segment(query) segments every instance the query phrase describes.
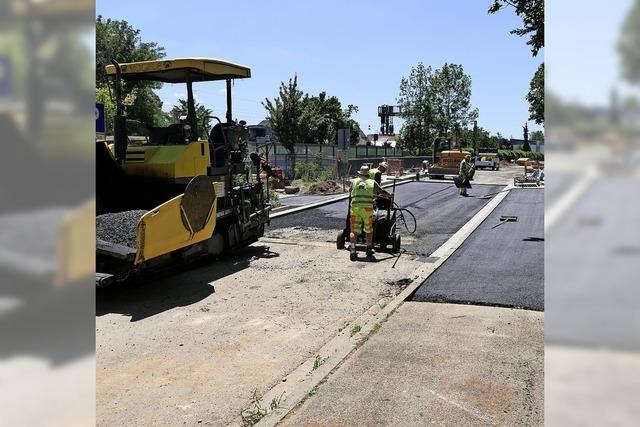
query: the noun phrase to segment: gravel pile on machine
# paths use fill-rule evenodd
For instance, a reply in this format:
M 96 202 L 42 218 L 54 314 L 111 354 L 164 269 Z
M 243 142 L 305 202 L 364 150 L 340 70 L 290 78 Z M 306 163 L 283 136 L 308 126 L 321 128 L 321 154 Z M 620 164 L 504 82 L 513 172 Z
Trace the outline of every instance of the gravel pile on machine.
M 131 210 L 115 213 L 109 213 L 100 215 L 96 217 L 96 237 L 101 240 L 129 247 L 137 250 L 136 235 L 136 231 L 138 223 L 141 217 L 149 211 L 143 210 Z

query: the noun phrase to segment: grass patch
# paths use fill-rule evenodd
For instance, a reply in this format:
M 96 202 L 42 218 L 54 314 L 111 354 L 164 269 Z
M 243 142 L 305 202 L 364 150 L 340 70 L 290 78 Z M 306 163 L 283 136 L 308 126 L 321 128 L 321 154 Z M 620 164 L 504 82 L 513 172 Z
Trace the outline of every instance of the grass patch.
M 315 370 L 319 368 L 327 359 L 328 358 L 321 358 L 319 354 L 315 357 L 312 370 Z
M 375 323 L 372 327 L 368 334 L 361 338 L 357 345 L 357 347 L 359 347 L 366 343 L 370 337 L 379 331 L 382 326 L 390 317 L 395 311 L 395 308 L 385 315 L 383 319 L 378 322 Z
M 258 393 L 257 389 L 254 389 L 250 397 L 251 403 L 250 407 L 241 411 L 242 425 L 245 427 L 249 427 L 253 426 L 261 420 L 270 411 L 272 411 L 278 408 L 283 397 L 284 393 L 277 398 L 273 398 L 268 407 L 264 406 L 262 401 L 263 397 Z
M 300 179 L 305 183 L 328 180 L 331 179 L 333 168 L 331 167 L 325 167 L 321 166 L 322 156 L 318 154 L 316 154 L 313 161 L 298 163 L 295 165 L 294 174 L 294 179 Z
M 362 330 L 360 329 L 362 329 L 360 325 L 353 325 L 350 331 L 350 337 L 352 337 L 356 334 Z
M 282 206 L 282 204 L 279 198 L 279 195 L 273 189 L 269 189 L 268 191 L 267 189 L 267 199 L 270 201 L 272 208 L 276 208 Z
M 272 411 L 277 409 L 280 405 L 280 403 L 284 394 L 284 392 L 277 398 L 273 398 L 271 402 L 270 403 L 270 410 Z
M 300 407 L 301 406 L 311 397 L 318 393 L 320 386 L 324 384 L 327 380 L 327 378 L 324 378 L 310 390 L 307 393 L 299 403 L 296 407 Z

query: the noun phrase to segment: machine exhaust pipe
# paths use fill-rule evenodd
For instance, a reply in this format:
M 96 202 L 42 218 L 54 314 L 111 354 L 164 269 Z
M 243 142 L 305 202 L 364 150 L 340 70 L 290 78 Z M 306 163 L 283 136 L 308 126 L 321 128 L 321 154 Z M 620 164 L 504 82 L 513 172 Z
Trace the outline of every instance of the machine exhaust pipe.
M 128 141 L 128 137 L 126 123 L 126 116 L 124 113 L 124 106 L 122 97 L 121 76 L 121 71 L 120 64 L 115 60 L 111 60 L 116 70 L 115 85 L 116 111 L 113 124 L 114 138 L 114 154 L 117 161 L 123 163 L 126 156 Z

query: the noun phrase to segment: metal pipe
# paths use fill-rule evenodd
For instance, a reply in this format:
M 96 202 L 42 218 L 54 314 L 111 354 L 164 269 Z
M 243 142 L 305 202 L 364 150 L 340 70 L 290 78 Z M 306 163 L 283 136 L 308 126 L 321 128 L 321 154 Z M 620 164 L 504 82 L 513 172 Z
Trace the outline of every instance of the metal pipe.
M 226 86 L 227 106 L 226 119 L 229 126 L 232 122 L 232 107 L 231 86 L 231 79 L 227 79 L 226 82 Z
M 191 127 L 191 133 L 189 139 L 191 141 L 198 141 L 198 132 L 197 117 L 195 107 L 195 103 L 193 93 L 191 76 L 188 70 L 187 72 L 186 78 L 187 92 L 188 97 L 187 100 L 187 120 Z
M 115 83 L 116 112 L 114 119 L 114 124 L 113 128 L 114 136 L 114 155 L 117 161 L 124 162 L 126 155 L 128 141 L 128 137 L 126 123 L 126 117 L 124 113 L 124 108 L 122 96 L 121 77 L 121 69 L 120 64 L 115 60 L 111 61 L 115 68 L 116 72 L 114 85 Z

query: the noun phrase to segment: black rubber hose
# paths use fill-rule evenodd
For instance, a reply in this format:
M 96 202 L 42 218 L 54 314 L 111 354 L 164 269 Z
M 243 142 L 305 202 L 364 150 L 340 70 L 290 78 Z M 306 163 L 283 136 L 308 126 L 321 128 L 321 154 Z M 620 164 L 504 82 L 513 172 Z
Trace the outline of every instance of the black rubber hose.
M 417 221 L 414 214 L 409 210 L 405 208 L 403 208 L 399 207 L 394 201 L 393 205 L 394 203 L 395 210 L 399 217 L 399 221 L 403 224 L 406 230 L 409 234 L 413 234 L 416 232 L 417 228 Z M 414 225 L 412 230 L 410 230 L 405 217 L 404 212 L 408 213 L 411 217 L 413 220 Z

